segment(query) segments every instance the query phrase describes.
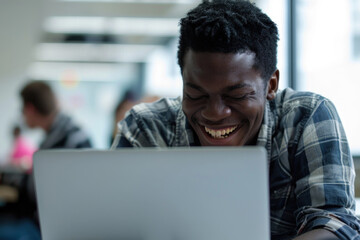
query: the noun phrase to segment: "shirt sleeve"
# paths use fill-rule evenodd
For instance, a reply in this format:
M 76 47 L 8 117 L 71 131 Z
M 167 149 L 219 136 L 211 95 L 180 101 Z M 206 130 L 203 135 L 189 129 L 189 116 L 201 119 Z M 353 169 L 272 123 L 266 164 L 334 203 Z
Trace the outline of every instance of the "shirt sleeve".
M 113 143 L 111 149 L 127 147 L 143 147 L 152 145 L 147 137 L 145 124 L 139 116 L 132 110 L 130 110 L 124 119 L 118 123 L 117 127 L 118 127 L 117 133 Z
M 167 117 L 168 111 L 166 107 L 164 107 L 157 111 L 156 106 L 152 106 L 151 104 L 139 104 L 129 111 L 124 119 L 118 123 L 118 130 L 114 141 L 111 148 L 112 149 L 123 147 L 166 147 L 171 146 L 174 139 L 174 125 L 172 119 Z
M 295 212 L 298 234 L 300 234 L 314 229 L 321 228 L 331 231 L 341 239 L 360 239 L 360 222 L 355 216 L 355 208 L 354 185 L 355 173 L 352 158 L 346 137 L 342 124 L 334 106 L 329 100 L 323 100 L 315 109 L 304 126 L 304 130 L 299 140 L 293 164 L 293 169 L 295 184 L 295 191 L 297 203 L 297 209 Z

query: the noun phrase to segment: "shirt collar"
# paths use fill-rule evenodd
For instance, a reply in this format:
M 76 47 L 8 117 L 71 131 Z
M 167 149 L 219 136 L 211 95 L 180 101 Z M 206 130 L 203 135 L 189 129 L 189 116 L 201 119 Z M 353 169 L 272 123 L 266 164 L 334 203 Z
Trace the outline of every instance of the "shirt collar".
M 271 111 L 272 108 L 275 103 L 274 101 L 267 101 L 265 105 L 264 114 L 262 124 L 260 128 L 257 140 L 257 146 L 261 146 L 265 148 L 268 154 L 268 162 L 270 162 L 272 143 L 272 136 L 275 130 L 275 124 L 276 120 L 275 115 L 273 111 Z
M 179 110 L 176 121 L 176 127 L 175 146 L 200 146 L 199 141 L 191 126 L 186 117 L 182 109 L 182 107 L 180 104 Z

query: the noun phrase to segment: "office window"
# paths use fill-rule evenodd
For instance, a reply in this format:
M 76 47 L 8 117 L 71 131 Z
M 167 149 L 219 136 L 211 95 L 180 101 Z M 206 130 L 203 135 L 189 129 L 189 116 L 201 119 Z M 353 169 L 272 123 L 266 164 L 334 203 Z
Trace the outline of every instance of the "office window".
M 287 9 L 288 5 L 287 4 L 288 0 L 259 0 L 255 1 L 256 5 L 275 22 L 278 28 L 279 36 L 278 48 L 277 57 L 277 66 L 280 72 L 279 89 L 283 89 L 289 86 L 289 80 L 288 76 L 289 72 L 288 49 L 288 19 L 287 21 L 288 14 Z
M 296 36 L 295 41 L 296 63 L 296 85 L 299 90 L 304 90 L 316 92 L 328 98 L 335 104 L 344 125 L 350 145 L 351 150 L 354 155 L 360 155 L 360 143 L 359 139 L 360 131 L 360 109 L 357 107 L 360 102 L 359 95 L 360 83 L 359 79 L 360 71 L 360 0 L 295 0 L 296 24 Z
M 354 33 L 352 37 L 353 37 L 352 48 L 353 46 L 353 57 L 359 61 L 360 61 L 360 1 L 358 0 L 352 0 L 352 6 L 353 4 L 352 13 L 352 20 L 353 18 L 352 27 L 353 33 Z

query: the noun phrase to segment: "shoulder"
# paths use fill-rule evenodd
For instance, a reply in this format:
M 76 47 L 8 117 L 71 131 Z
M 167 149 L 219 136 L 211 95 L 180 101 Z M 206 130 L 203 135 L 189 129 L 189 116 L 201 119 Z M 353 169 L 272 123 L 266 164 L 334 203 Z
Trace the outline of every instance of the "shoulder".
M 270 115 L 273 120 L 273 138 L 279 143 L 283 143 L 283 145 L 289 152 L 289 147 L 293 147 L 294 152 L 301 144 L 314 143 L 318 144 L 319 142 L 333 137 L 334 139 L 343 138 L 345 135 L 340 118 L 333 103 L 328 99 L 318 94 L 310 92 L 303 92 L 286 89 L 278 93 L 277 98 L 269 103 L 270 107 Z
M 131 118 L 134 120 L 138 119 L 142 119 L 146 121 L 160 120 L 161 121 L 168 122 L 175 121 L 178 113 L 181 108 L 181 101 L 180 97 L 178 98 L 163 98 L 155 102 L 151 103 L 142 103 L 134 106 L 128 113 L 126 118 Z
M 118 123 L 118 133 L 114 143 L 116 146 L 118 142 L 128 142 L 132 146 L 170 146 L 174 141 L 176 134 L 175 130 L 177 125 L 177 119 L 181 110 L 181 98 L 164 98 L 152 103 L 144 103 L 134 106 L 126 115 L 125 119 Z
M 278 94 L 274 101 L 270 104 L 272 113 L 273 111 L 281 122 L 290 121 L 294 123 L 308 120 L 311 118 L 317 117 L 329 119 L 330 118 L 334 119 L 338 119 L 338 118 L 334 104 L 328 99 L 318 94 L 310 92 L 295 91 L 291 89 L 287 88 L 278 93 Z
M 309 109 L 310 111 L 317 107 L 320 103 L 325 101 L 329 101 L 329 100 L 322 96 L 318 94 L 310 92 L 300 91 L 295 91 L 289 88 L 287 88 L 278 93 L 278 94 L 275 100 L 275 104 L 279 112 L 280 110 L 284 113 L 288 113 L 286 112 L 299 108 Z
M 66 148 L 88 148 L 92 146 L 91 142 L 88 135 L 87 134 L 72 118 L 65 114 L 61 113 L 58 118 L 56 126 L 54 132 L 55 132 L 57 128 L 57 131 L 62 132 L 63 136 L 62 140 L 61 138 L 61 134 L 59 134 L 59 137 L 58 143 L 59 147 L 60 145 Z

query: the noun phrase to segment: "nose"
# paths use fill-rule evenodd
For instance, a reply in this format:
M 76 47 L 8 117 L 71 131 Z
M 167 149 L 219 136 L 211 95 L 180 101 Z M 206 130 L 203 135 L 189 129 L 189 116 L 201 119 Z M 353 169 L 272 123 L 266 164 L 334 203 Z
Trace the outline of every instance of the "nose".
M 202 117 L 207 120 L 214 122 L 220 121 L 231 115 L 231 108 L 225 104 L 222 98 L 220 97 L 215 97 L 213 98 L 209 98 L 204 109 L 201 112 Z

